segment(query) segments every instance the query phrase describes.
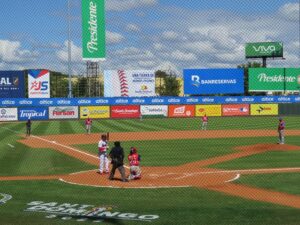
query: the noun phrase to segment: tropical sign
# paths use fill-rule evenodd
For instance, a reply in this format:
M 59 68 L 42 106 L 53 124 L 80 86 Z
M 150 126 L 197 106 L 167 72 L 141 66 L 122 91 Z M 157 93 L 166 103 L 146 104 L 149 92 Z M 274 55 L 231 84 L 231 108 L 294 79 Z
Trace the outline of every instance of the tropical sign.
M 271 57 L 283 57 L 283 43 L 281 42 L 259 42 L 257 43 L 247 43 L 245 49 L 246 58 L 252 58 Z
M 266 92 L 271 91 L 300 91 L 300 68 L 249 68 L 249 91 L 262 91 Z
M 82 39 L 83 59 L 86 60 L 96 61 L 100 60 L 104 60 L 105 56 L 105 0 L 82 0 Z

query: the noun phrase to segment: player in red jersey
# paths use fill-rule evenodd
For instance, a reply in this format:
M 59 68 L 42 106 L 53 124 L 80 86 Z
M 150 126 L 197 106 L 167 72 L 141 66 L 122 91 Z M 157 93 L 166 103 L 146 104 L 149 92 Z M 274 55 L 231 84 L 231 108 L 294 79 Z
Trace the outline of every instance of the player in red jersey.
M 207 115 L 205 114 L 202 118 L 202 130 L 206 130 L 207 129 L 208 119 Z
M 89 118 L 89 117 L 85 120 L 86 130 L 87 134 L 90 134 L 91 133 L 92 119 Z
M 141 175 L 140 160 L 141 157 L 140 156 L 137 152 L 137 149 L 135 147 L 131 147 L 130 151 L 130 155 L 129 153 L 128 158 L 130 166 L 130 174 L 128 178 L 130 180 L 141 179 Z

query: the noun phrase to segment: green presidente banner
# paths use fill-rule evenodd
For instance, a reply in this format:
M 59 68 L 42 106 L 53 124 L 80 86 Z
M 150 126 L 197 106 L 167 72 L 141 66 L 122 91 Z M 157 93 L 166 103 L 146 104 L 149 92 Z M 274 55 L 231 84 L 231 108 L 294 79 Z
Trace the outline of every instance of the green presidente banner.
M 82 0 L 82 39 L 83 47 L 82 45 L 83 53 L 83 59 L 86 60 L 97 61 L 105 59 L 105 5 L 104 0 Z
M 257 43 L 247 43 L 245 48 L 246 58 L 252 58 L 271 57 L 283 57 L 283 43 L 281 42 L 259 42 Z
M 300 91 L 300 68 L 249 68 L 249 91 L 261 91 L 265 92 L 270 91 Z

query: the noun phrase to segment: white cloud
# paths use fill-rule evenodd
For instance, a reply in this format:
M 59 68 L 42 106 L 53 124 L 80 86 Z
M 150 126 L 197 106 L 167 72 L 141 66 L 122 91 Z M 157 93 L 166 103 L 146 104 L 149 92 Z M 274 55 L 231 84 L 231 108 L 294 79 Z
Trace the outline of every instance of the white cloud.
M 158 0 L 108 0 L 106 5 L 106 9 L 112 11 L 124 11 L 140 7 L 151 6 L 152 6 L 158 3 Z
M 121 34 L 113 32 L 107 31 L 106 34 L 106 38 L 107 44 L 116 44 L 121 42 L 125 39 L 124 38 Z
M 26 63 L 31 62 L 37 58 L 38 57 L 38 53 L 37 51 L 33 51 L 25 50 L 21 48 L 21 43 L 17 41 L 1 40 L 0 41 L 0 60 L 5 63 Z
M 162 35 L 163 38 L 169 40 L 175 40 L 179 37 L 178 33 L 177 33 L 173 31 L 164 31 Z
M 279 9 L 279 13 L 285 18 L 289 20 L 291 20 L 297 22 L 299 19 L 299 3 L 288 3 L 284 5 Z
M 135 24 L 129 24 L 126 26 L 126 30 L 132 32 L 139 32 L 141 30 L 139 26 Z
M 77 46 L 72 42 L 71 43 L 71 58 L 72 62 L 78 62 L 82 61 L 82 48 Z M 56 54 L 59 59 L 64 62 L 68 62 L 68 41 L 66 41 L 65 40 L 63 49 L 57 51 Z
M 164 45 L 160 43 L 154 43 L 153 46 L 155 50 L 159 50 L 158 51 L 163 49 L 164 47 Z
M 145 61 L 140 61 L 142 60 L 138 61 L 139 66 L 149 68 L 151 68 L 156 65 L 156 62 L 154 61 L 147 61 L 149 60 Z
M 177 50 L 173 52 L 172 51 L 171 56 L 172 58 L 177 60 L 186 61 L 192 61 L 197 59 L 196 55 L 192 53 L 186 53 L 179 50 Z

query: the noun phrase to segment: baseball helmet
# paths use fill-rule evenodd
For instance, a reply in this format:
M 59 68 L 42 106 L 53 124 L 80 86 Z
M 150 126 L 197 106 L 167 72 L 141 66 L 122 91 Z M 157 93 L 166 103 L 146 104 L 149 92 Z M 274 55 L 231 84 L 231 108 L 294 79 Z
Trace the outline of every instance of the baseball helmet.
M 135 147 L 131 147 L 130 150 L 131 155 L 132 154 L 137 152 L 137 149 Z

